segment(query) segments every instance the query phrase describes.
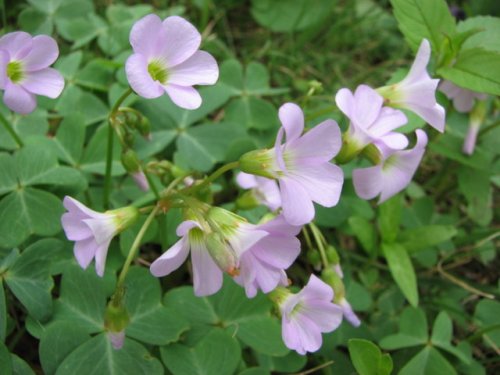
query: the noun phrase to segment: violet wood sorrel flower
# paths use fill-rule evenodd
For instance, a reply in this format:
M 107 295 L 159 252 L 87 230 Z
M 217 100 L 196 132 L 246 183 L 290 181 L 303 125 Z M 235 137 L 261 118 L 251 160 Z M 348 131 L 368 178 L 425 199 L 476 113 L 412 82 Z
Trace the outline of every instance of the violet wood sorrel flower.
M 19 31 L 6 34 L 0 38 L 0 89 L 5 90 L 3 100 L 7 107 L 20 114 L 30 114 L 36 107 L 37 102 L 35 95 L 40 95 L 55 99 L 60 95 L 64 87 L 64 79 L 59 72 L 49 66 L 54 63 L 59 54 L 58 46 L 54 39 L 46 35 L 40 35 L 33 37 L 28 33 Z
M 325 207 L 332 207 L 338 203 L 343 182 L 343 170 L 329 161 L 339 152 L 342 142 L 339 128 L 336 122 L 332 120 L 326 120 L 302 135 L 304 128 L 304 115 L 300 107 L 292 103 L 286 103 L 280 107 L 279 114 L 282 125 L 276 139 L 275 147 L 270 150 L 259 150 L 250 152 L 242 156 L 240 160 L 240 167 L 244 172 L 278 180 L 284 217 L 292 225 L 302 225 L 308 223 L 314 218 L 315 213 L 313 201 Z M 282 145 L 282 139 L 286 133 L 286 142 Z
M 192 260 L 194 292 L 196 296 L 204 296 L 214 294 L 221 288 L 223 280 L 223 270 L 234 277 L 239 271 L 239 263 L 241 255 L 261 239 L 269 234 L 265 231 L 260 230 L 254 225 L 247 223 L 240 217 L 221 208 L 213 207 L 206 214 L 207 221 L 203 222 L 192 220 L 186 220 L 177 227 L 177 235 L 183 237 L 156 260 L 152 264 L 150 270 L 153 275 L 157 277 L 166 276 L 181 266 L 187 258 L 190 251 Z
M 237 283 L 245 287 L 247 297 L 252 298 L 256 295 L 260 288 L 264 293 L 268 293 L 275 289 L 278 285 L 288 286 L 288 279 L 284 270 L 289 268 L 298 256 L 300 252 L 300 242 L 296 237 L 300 231 L 301 227 L 289 225 L 281 214 L 275 218 L 263 224 L 257 226 L 258 229 L 267 232 L 268 234 L 243 253 L 240 259 L 239 270 L 239 274 L 233 278 Z
M 402 134 L 392 131 L 407 123 L 407 117 L 400 111 L 387 107 L 383 107 L 384 98 L 373 89 L 366 85 L 359 85 L 354 94 L 348 88 L 343 88 L 337 92 L 335 99 L 336 103 L 339 108 L 350 120 L 350 124 L 348 132 L 344 134 L 344 144 L 340 153 L 336 160 L 343 159 L 348 162 L 366 146 L 376 141 L 382 142 L 394 149 L 404 149 L 408 144 L 407 138 Z
M 438 131 L 443 132 L 445 127 L 445 111 L 443 107 L 437 103 L 435 96 L 436 89 L 440 79 L 432 79 L 427 72 L 427 66 L 429 62 L 431 54 L 431 48 L 428 40 L 424 39 L 421 43 L 414 62 L 411 67 L 409 72 L 403 80 L 395 84 L 382 87 L 377 90 L 385 99 L 387 105 L 411 110 L 427 122 Z
M 157 15 L 151 14 L 144 17 L 135 23 L 130 34 L 130 40 L 134 53 L 128 59 L 125 67 L 128 80 L 132 88 L 138 95 L 149 99 L 159 97 L 166 93 L 177 106 L 187 109 L 197 109 L 203 100 L 193 85 L 212 85 L 217 81 L 219 73 L 218 66 L 214 58 L 207 52 L 198 50 L 201 42 L 201 35 L 192 24 L 180 17 L 176 16 L 167 17 L 163 22 Z
M 239 186 L 245 189 L 250 189 L 253 196 L 258 202 L 265 205 L 272 211 L 274 211 L 281 207 L 281 198 L 279 188 L 275 181 L 264 177 L 256 176 L 242 172 L 239 172 L 236 177 L 236 181 Z
M 94 258 L 95 262 L 96 273 L 102 277 L 104 273 L 106 257 L 110 243 L 113 237 L 133 224 L 139 216 L 139 212 L 136 208 L 131 206 L 100 213 L 92 210 L 73 198 L 66 196 L 63 203 L 68 212 L 62 215 L 61 222 L 67 238 L 71 241 L 75 241 L 74 252 L 77 262 L 85 270 Z
M 380 194 L 379 203 L 383 202 L 403 190 L 410 182 L 423 156 L 427 142 L 427 134 L 418 128 L 416 131 L 417 141 L 413 149 L 401 150 L 392 150 L 383 145 L 378 144 L 376 145 L 382 155 L 382 160 L 380 164 L 370 167 L 353 170 L 353 182 L 357 195 L 363 199 L 372 199 Z
M 333 303 L 334 292 L 330 286 L 314 275 L 311 275 L 307 284 L 298 294 L 292 294 L 283 288 L 279 288 L 274 291 L 270 297 L 278 303 L 282 318 L 282 337 L 286 346 L 291 349 L 302 355 L 306 354 L 306 352 L 315 352 L 322 346 L 322 333 L 334 331 L 340 324 L 342 320 L 342 309 Z
M 471 90 L 465 89 L 458 86 L 449 81 L 443 81 L 439 87 L 439 90 L 443 92 L 449 99 L 453 101 L 453 105 L 455 109 L 459 112 L 464 113 L 470 112 L 473 108 L 475 99 L 481 100 L 485 100 L 487 97 L 487 95 L 482 93 L 478 93 Z

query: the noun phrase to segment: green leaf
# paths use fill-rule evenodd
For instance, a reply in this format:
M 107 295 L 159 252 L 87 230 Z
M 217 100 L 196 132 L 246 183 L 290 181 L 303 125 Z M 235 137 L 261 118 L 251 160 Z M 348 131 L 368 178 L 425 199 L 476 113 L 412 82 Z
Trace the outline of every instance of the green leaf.
M 474 17 L 470 17 L 465 20 L 458 23 L 457 28 L 457 32 L 468 32 L 474 30 L 480 30 L 480 32 L 471 36 L 471 37 L 467 39 L 463 45 L 463 49 L 482 48 L 487 50 L 500 52 L 500 40 L 497 35 L 500 35 L 500 20 L 498 17 L 488 16 L 476 16 Z
M 13 247 L 22 243 L 29 235 L 34 234 L 45 236 L 50 236 L 56 234 L 61 230 L 60 217 L 64 211 L 60 199 L 51 194 L 41 190 L 28 187 L 17 190 L 4 197 L 0 202 L 0 235 L 3 247 Z
M 4 194 L 15 189 L 18 184 L 17 177 L 16 164 L 14 158 L 10 155 L 6 153 L 0 153 L 0 195 Z
M 8 349 L 5 344 L 1 341 L 0 342 L 0 372 L 3 374 L 7 375 L 11 375 L 12 373 L 12 362 L 11 355 Z
M 354 366 L 359 375 L 389 375 L 392 370 L 392 360 L 389 355 L 383 357 L 379 348 L 370 341 L 362 339 L 352 339 L 348 341 L 349 353 Z
M 251 96 L 244 96 L 234 100 L 227 106 L 226 113 L 226 117 L 227 121 L 237 124 L 241 124 L 250 129 L 255 129 L 267 131 L 275 131 L 278 127 L 278 113 L 275 107 L 270 102 Z
M 394 10 L 394 15 L 398 21 L 398 25 L 405 38 L 415 52 L 424 38 L 429 40 L 432 46 L 432 50 L 436 52 L 440 51 L 444 37 L 453 35 L 455 31 L 455 21 L 448 8 L 446 1 L 442 0 L 390 0 Z
M 385 202 L 379 206 L 379 212 L 378 223 L 382 240 L 387 243 L 390 243 L 395 241 L 398 235 L 400 226 L 401 218 L 402 206 L 401 199 L 401 195 L 396 195 Z
M 189 286 L 183 286 L 171 290 L 165 294 L 163 302 L 165 306 L 169 306 L 175 309 L 178 313 L 180 315 L 187 319 L 191 325 L 197 325 L 201 324 L 214 325 L 218 323 L 219 319 L 210 301 L 205 297 L 197 297 L 194 295 L 193 288 Z
M 491 221 L 493 217 L 492 204 L 492 189 L 490 185 L 490 173 L 466 167 L 461 167 L 458 172 L 458 185 L 460 190 L 465 197 L 468 203 L 467 210 L 469 217 L 481 226 L 487 226 Z
M 483 333 L 484 343 L 488 346 L 492 346 L 491 342 L 493 342 L 497 347 L 500 346 L 500 325 L 498 321 L 498 316 L 500 316 L 500 302 L 493 300 L 489 300 L 483 299 L 476 306 L 474 314 L 474 318 L 477 323 L 482 329 Z
M 284 344 L 281 337 L 281 325 L 276 319 L 269 316 L 259 316 L 255 317 L 251 317 L 245 320 L 241 320 L 236 329 L 237 336 L 241 341 L 255 350 L 264 354 L 275 356 L 282 356 L 287 354 L 289 350 Z
M 234 373 L 241 357 L 241 350 L 236 340 L 230 336 L 228 332 L 220 330 L 213 330 L 193 348 L 190 348 L 180 344 L 174 344 L 160 348 L 162 359 L 167 368 L 175 375 L 183 375 L 187 374 L 194 375 L 230 375 Z
M 466 364 L 470 364 L 470 360 L 462 351 L 455 347 L 451 345 L 453 333 L 452 321 L 446 312 L 441 311 L 438 315 L 434 323 L 432 331 L 431 341 L 433 345 L 442 349 L 454 355 Z
M 49 317 L 52 311 L 52 299 L 51 292 L 53 285 L 53 281 L 50 274 L 50 267 L 51 263 L 44 252 L 45 244 L 51 243 L 51 240 L 41 240 L 25 249 L 21 255 L 16 260 L 13 265 L 9 268 L 4 277 L 6 283 L 12 292 L 21 302 L 32 316 L 39 320 L 43 320 Z
M 94 90 L 103 92 L 107 92 L 114 81 L 114 74 L 116 69 L 120 67 L 120 65 L 108 60 L 102 59 L 95 59 L 90 61 L 87 65 L 78 71 L 75 78 L 75 83 L 90 90 Z
M 85 118 L 85 124 L 88 125 L 101 121 L 106 120 L 108 115 L 109 109 L 97 96 L 72 84 L 68 84 L 59 98 L 55 108 L 61 116 L 68 116 L 77 113 L 82 114 Z
M 253 0 L 251 11 L 252 15 L 259 24 L 268 28 L 273 31 L 284 32 L 298 31 L 306 29 L 319 23 L 329 15 L 334 6 L 331 0 Z
M 494 95 L 500 95 L 500 71 L 498 67 L 500 64 L 500 52 L 486 50 L 482 48 L 474 48 L 462 50 L 457 57 L 453 66 L 449 67 L 444 67 L 438 70 L 438 74 L 442 75 L 446 79 L 464 88 L 478 92 Z
M 457 231 L 453 225 L 428 225 L 406 230 L 400 234 L 399 240 L 398 240 L 407 251 L 411 252 L 423 250 L 449 240 L 457 234 Z
M 413 307 L 418 305 L 418 296 L 417 281 L 412 262 L 406 250 L 402 245 L 395 243 L 390 244 L 384 243 L 382 245 L 382 250 L 388 263 L 391 274 L 402 292 Z
M 152 276 L 146 268 L 131 268 L 126 280 L 126 308 L 130 317 L 130 323 L 126 329 L 126 335 L 146 343 L 156 345 L 165 345 L 179 339 L 181 334 L 186 331 L 189 327 L 188 323 L 182 315 L 177 314 L 173 308 L 164 306 L 161 302 L 161 287 L 158 279 Z
M 287 355 L 280 357 L 274 357 L 256 353 L 259 365 L 273 372 L 284 373 L 290 373 L 299 371 L 306 365 L 307 361 L 307 356 L 300 355 L 293 351 L 290 351 Z
M 4 279 L 0 278 L 0 343 L 3 343 L 6 337 L 7 325 L 7 306 L 5 297 L 5 293 L 3 284 L 3 280 Z M 2 363 L 1 360 L 0 363 Z
M 357 216 L 353 216 L 348 219 L 349 225 L 357 239 L 361 245 L 363 249 L 369 255 L 374 255 L 376 244 L 377 237 L 375 229 L 371 222 L 366 219 L 362 217 Z
M 74 167 L 77 167 L 82 156 L 85 137 L 85 124 L 83 115 L 78 113 L 65 117 L 59 126 L 55 137 L 52 139 L 56 146 L 56 149 L 59 159 L 64 161 Z
M 39 349 L 40 360 L 45 374 L 50 375 L 54 374 L 59 366 L 70 353 L 79 346 L 91 338 L 85 330 L 69 322 L 57 322 L 48 326 L 48 327 L 43 333 L 40 340 Z
M 385 349 L 390 350 L 416 346 L 428 344 L 428 329 L 427 320 L 425 314 L 422 309 L 409 307 L 402 312 L 399 321 L 399 333 L 384 337 L 380 342 L 380 346 Z
M 57 370 L 57 375 L 77 375 L 100 374 L 139 374 L 150 375 L 163 374 L 163 368 L 160 362 L 155 358 L 151 356 L 143 346 L 132 340 L 125 340 L 123 348 L 119 350 L 115 350 L 111 345 L 110 341 L 104 332 L 87 341 L 69 354 Z
M 457 373 L 451 365 L 434 347 L 427 346 L 414 357 L 400 370 L 399 375 L 423 375 L 446 374 L 453 375 Z

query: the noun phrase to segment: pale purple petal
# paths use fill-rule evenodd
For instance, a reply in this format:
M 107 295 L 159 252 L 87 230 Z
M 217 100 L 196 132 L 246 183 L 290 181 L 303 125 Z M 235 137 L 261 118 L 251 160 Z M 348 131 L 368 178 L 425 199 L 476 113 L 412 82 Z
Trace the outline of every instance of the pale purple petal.
M 29 53 L 32 48 L 32 36 L 26 32 L 20 31 L 12 32 L 5 35 L 0 38 L 0 50 L 5 50 L 9 53 L 11 60 L 21 60 Z
M 365 129 L 371 125 L 378 117 L 384 101 L 383 97 L 373 89 L 366 85 L 359 85 L 354 94 L 354 105 L 355 103 L 354 111 L 351 115 L 350 119 L 354 122 L 355 126 L 359 126 Z
M 275 180 L 273 180 L 263 177 L 257 176 L 256 179 L 258 183 L 258 187 L 256 191 L 257 198 L 264 204 L 272 211 L 274 211 L 281 207 L 281 197 L 278 185 Z
M 303 225 L 310 222 L 314 218 L 315 212 L 313 204 L 306 190 L 302 186 L 302 185 L 290 178 L 280 178 L 279 183 L 282 201 L 283 214 L 288 223 L 295 225 Z
M 266 231 L 257 229 L 255 225 L 249 224 L 244 223 L 239 225 L 235 233 L 228 238 L 229 243 L 236 254 L 239 257 L 246 251 L 256 244 L 259 241 L 269 235 Z
M 445 125 L 445 109 L 440 105 L 436 103 L 435 105 L 429 108 L 424 107 L 416 106 L 409 108 L 411 109 L 428 123 L 437 130 L 444 133 Z
M 61 93 L 64 87 L 64 78 L 58 71 L 52 68 L 47 68 L 39 70 L 27 72 L 26 77 L 21 84 L 24 89 L 33 94 L 46 96 L 50 98 L 57 98 Z
M 407 137 L 400 133 L 392 132 L 384 135 L 380 137 L 379 141 L 382 142 L 388 147 L 394 150 L 400 150 L 404 149 L 408 146 L 409 142 Z
M 376 166 L 365 168 L 357 169 L 352 172 L 352 177 L 355 190 L 357 195 L 361 198 L 367 200 L 374 198 L 379 195 L 382 190 L 382 183 L 383 185 L 382 177 L 382 165 L 374 165 Z
M 178 269 L 186 260 L 189 254 L 189 250 L 190 248 L 189 243 L 186 238 L 182 238 L 182 239 L 178 241 L 171 247 L 161 256 L 152 263 L 150 267 L 150 272 L 156 277 L 162 277 L 167 275 Z
M 349 89 L 345 88 L 341 88 L 337 93 L 335 97 L 335 101 L 340 110 L 348 117 L 351 118 L 353 115 L 355 103 L 354 97 L 352 93 Z
M 139 95 L 145 98 L 150 99 L 159 97 L 164 94 L 164 89 L 158 81 L 154 81 L 148 71 L 148 63 L 145 57 L 139 54 L 133 54 L 126 60 L 125 69 L 128 81 L 133 90 Z
M 369 130 L 369 134 L 374 137 L 379 137 L 384 135 L 406 124 L 407 123 L 407 119 L 406 115 L 402 112 L 398 110 L 388 107 L 384 107 L 380 110 L 380 114 L 374 123 L 370 126 Z
M 179 225 L 176 230 L 176 234 L 179 236 L 185 236 L 191 229 L 196 228 L 202 229 L 201 225 L 195 221 L 191 220 L 187 220 L 179 224 Z
M 104 242 L 101 244 L 99 244 L 95 254 L 95 266 L 96 272 L 98 276 L 103 277 L 105 268 L 106 259 L 111 239 L 111 237 L 108 241 Z
M 316 276 L 312 274 L 308 282 L 304 288 L 299 292 L 300 297 L 305 301 L 310 303 L 313 301 L 321 301 L 330 302 L 333 300 L 334 294 L 333 289 L 326 283 Z
M 260 225 L 259 228 L 266 231 L 272 235 L 285 236 L 295 236 L 301 231 L 302 227 L 298 226 L 290 225 L 285 219 L 283 215 L 278 215 L 273 219 Z
M 168 83 L 182 86 L 205 85 L 212 85 L 217 81 L 219 74 L 219 69 L 216 61 L 211 54 L 204 51 L 197 51 L 185 61 L 169 69 Z
M 431 51 L 430 43 L 427 39 L 423 39 L 420 45 L 414 61 L 411 68 L 408 74 L 402 82 L 409 83 L 417 82 L 422 80 L 428 78 L 428 75 L 426 69 L 430 59 Z
M 70 212 L 74 214 L 81 214 L 83 218 L 105 218 L 109 215 L 94 211 L 84 205 L 80 202 L 73 198 L 69 196 L 65 196 L 63 202 L 63 206 Z
M 92 236 L 92 232 L 88 226 L 82 221 L 82 215 L 76 215 L 69 212 L 62 215 L 61 220 L 62 226 L 66 236 L 70 241 L 79 241 L 87 238 Z
M 30 93 L 20 86 L 9 82 L 6 85 L 3 99 L 6 106 L 15 112 L 22 114 L 28 114 L 34 111 L 36 107 L 36 99 L 34 95 Z
M 443 92 L 449 99 L 453 99 L 454 98 L 460 94 L 461 88 L 458 86 L 449 81 L 442 81 L 439 87 L 439 90 Z
M 118 227 L 115 219 L 113 215 L 108 215 L 104 218 L 88 219 L 84 219 L 83 222 L 88 225 L 92 232 L 97 243 L 102 244 L 110 241 L 112 237 L 118 233 Z
M 181 17 L 176 16 L 172 16 L 166 18 L 162 23 L 162 29 L 160 35 L 159 34 L 160 42 L 157 46 L 155 56 L 162 59 L 166 63 L 169 68 L 177 65 L 185 61 L 197 51 L 201 42 L 201 36 L 197 29 L 190 23 Z
M 474 151 L 480 126 L 480 124 L 475 123 L 471 123 L 468 129 L 468 131 L 465 138 L 463 148 L 463 152 L 468 155 L 472 155 Z
M 339 304 L 342 310 L 343 316 L 347 319 L 349 323 L 355 327 L 356 327 L 360 326 L 361 322 L 357 316 L 352 309 L 351 305 L 346 301 L 348 300 L 343 299 Z
M 340 130 L 337 123 L 332 120 L 326 120 L 313 128 L 307 132 L 301 137 L 292 142 L 287 141 L 287 144 L 285 153 L 293 158 L 293 163 L 299 163 L 304 164 L 309 163 L 328 162 L 339 152 L 342 145 L 342 140 Z
M 342 321 L 343 311 L 340 307 L 330 302 L 326 301 L 315 301 L 308 304 L 303 307 L 299 314 L 308 316 L 307 317 L 311 320 L 318 326 L 321 332 L 331 332 L 336 329 L 340 325 Z
M 306 192 L 311 200 L 325 207 L 333 207 L 338 203 L 343 183 L 343 172 L 341 168 L 336 165 L 329 163 L 324 163 L 310 168 L 307 166 L 301 166 L 290 172 L 288 179 L 292 179 L 296 182 L 299 183 Z
M 8 52 L 3 50 L 0 50 L 0 89 L 4 89 L 6 84 L 9 80 L 7 74 L 7 66 L 10 61 L 10 57 Z
M 195 240 L 191 242 L 191 255 L 193 270 L 193 274 L 194 294 L 197 296 L 205 296 L 214 294 L 222 287 L 223 279 L 223 274 L 222 272 L 210 256 L 207 248 L 201 241 Z
M 320 330 L 318 326 L 306 315 L 301 316 L 297 316 L 296 319 L 292 319 L 292 324 L 296 325 L 295 326 L 296 332 L 298 334 L 301 345 L 306 352 L 315 352 L 321 347 L 322 343 L 322 338 Z
M 108 331 L 107 334 L 111 343 L 112 347 L 116 350 L 120 350 L 123 346 L 125 338 L 125 331 L 123 330 L 119 332 L 114 332 Z
M 306 352 L 301 344 L 299 335 L 297 330 L 299 329 L 296 323 L 292 321 L 288 321 L 283 315 L 282 320 L 282 337 L 283 341 L 288 348 L 294 350 L 298 353 L 302 355 L 306 354 Z
M 250 251 L 258 260 L 276 268 L 282 269 L 286 269 L 291 266 L 298 256 L 300 252 L 301 242 L 295 237 L 284 237 L 269 235 L 257 243 Z
M 239 186 L 244 189 L 249 189 L 257 187 L 258 183 L 257 182 L 256 176 L 243 172 L 239 172 L 236 177 L 236 181 Z
M 56 42 L 52 37 L 45 35 L 40 35 L 33 37 L 32 42 L 33 44 L 31 49 L 27 55 L 23 59 L 23 67 L 28 71 L 34 71 L 43 69 L 48 67 L 55 62 L 59 54 L 58 46 Z
M 468 90 L 462 90 L 462 91 L 459 95 L 454 98 L 453 103 L 454 106 L 457 111 L 462 113 L 466 113 L 471 111 L 473 107 L 474 103 L 474 97 L 473 92 L 472 92 Z
M 162 87 L 167 93 L 173 102 L 178 106 L 185 109 L 196 109 L 200 107 L 203 100 L 197 90 L 192 87 L 179 86 L 175 85 L 168 85 Z
M 131 175 L 138 187 L 143 191 L 149 191 L 149 184 L 147 179 L 146 176 L 143 171 L 139 170 L 139 171 L 132 173 Z
M 293 103 L 284 103 L 279 109 L 279 117 L 283 127 L 286 133 L 286 142 L 288 143 L 300 137 L 304 129 L 304 115 L 300 107 Z
M 147 59 L 153 55 L 160 47 L 158 44 L 158 37 L 161 33 L 162 25 L 161 19 L 155 14 L 150 14 L 135 22 L 131 30 L 129 39 L 133 49 L 134 53 L 138 53 L 142 55 Z
M 74 254 L 77 261 L 80 266 L 84 269 L 86 269 L 94 257 L 98 249 L 98 245 L 93 237 L 89 238 L 75 242 L 74 250 Z

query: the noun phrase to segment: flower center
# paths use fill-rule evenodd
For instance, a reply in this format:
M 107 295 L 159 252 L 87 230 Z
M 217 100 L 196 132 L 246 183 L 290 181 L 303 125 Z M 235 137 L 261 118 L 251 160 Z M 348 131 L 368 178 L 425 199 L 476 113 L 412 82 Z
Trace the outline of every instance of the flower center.
M 23 73 L 22 65 L 20 61 L 12 61 L 7 64 L 6 72 L 7 70 L 7 75 L 12 82 L 14 83 L 18 83 L 23 80 L 24 76 L 24 71 Z
M 162 84 L 166 84 L 168 77 L 168 72 L 160 62 L 157 61 L 153 61 L 148 64 L 148 71 L 153 80 L 158 81 Z

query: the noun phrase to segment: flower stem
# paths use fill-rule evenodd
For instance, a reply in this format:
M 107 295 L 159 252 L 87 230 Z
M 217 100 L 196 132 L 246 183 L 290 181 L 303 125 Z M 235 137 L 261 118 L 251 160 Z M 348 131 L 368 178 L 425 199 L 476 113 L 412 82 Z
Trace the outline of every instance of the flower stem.
M 325 269 L 328 268 L 329 263 L 328 260 L 324 246 L 325 239 L 324 238 L 319 229 L 314 223 L 309 223 L 309 227 L 317 245 L 319 250 L 322 261 L 323 264 Z
M 116 287 L 116 291 L 118 292 L 122 290 L 125 279 L 128 272 L 131 264 L 135 257 L 139 248 L 141 242 L 146 232 L 160 208 L 158 204 L 151 212 L 142 226 L 135 239 L 131 247 L 128 255 L 119 276 Z
M 221 167 L 215 171 L 198 185 L 193 186 L 186 189 L 183 193 L 184 194 L 192 194 L 198 191 L 202 188 L 206 186 L 215 180 L 219 177 L 226 172 L 239 166 L 239 161 L 235 161 L 227 164 Z
M 0 112 L 0 121 L 3 125 L 4 127 L 10 135 L 14 140 L 18 146 L 20 148 L 24 146 L 24 144 L 21 139 L 12 127 L 11 125 L 5 117 Z
M 106 159 L 105 180 L 104 184 L 103 199 L 103 205 L 105 209 L 109 209 L 109 198 L 111 187 L 112 162 L 113 156 L 114 131 L 113 126 L 114 118 L 120 106 L 127 97 L 133 92 L 130 87 L 114 104 L 108 117 L 108 139 Z

